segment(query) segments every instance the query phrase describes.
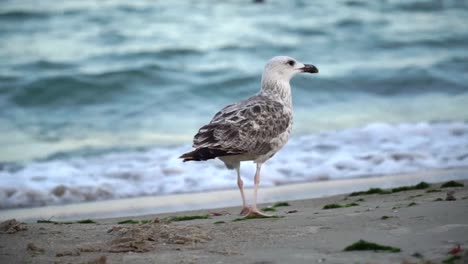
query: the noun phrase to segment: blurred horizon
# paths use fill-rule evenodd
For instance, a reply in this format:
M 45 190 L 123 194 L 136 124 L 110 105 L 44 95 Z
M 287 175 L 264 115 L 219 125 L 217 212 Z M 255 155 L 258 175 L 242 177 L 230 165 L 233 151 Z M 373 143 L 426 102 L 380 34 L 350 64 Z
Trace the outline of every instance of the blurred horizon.
M 183 1 L 171 2 L 149 1 L 7 1 L 0 4 L 0 135 L 0 208 L 58 203 L 229 188 L 235 176 L 216 162 L 186 165 L 177 160 L 177 156 L 190 148 L 193 135 L 223 106 L 258 93 L 264 64 L 275 55 L 287 55 L 320 68 L 319 75 L 296 76 L 292 81 L 295 126 L 290 144 L 269 163 L 267 185 L 381 174 L 468 165 L 468 54 L 467 1 L 418 0 L 370 1 L 349 0 L 320 2 L 266 0 L 258 4 L 248 1 Z M 206 186 L 198 179 L 210 179 L 210 174 L 219 176 Z M 249 164 L 243 169 L 250 176 Z M 122 184 L 130 187 L 115 191 Z M 302 157 L 299 161 L 288 157 Z

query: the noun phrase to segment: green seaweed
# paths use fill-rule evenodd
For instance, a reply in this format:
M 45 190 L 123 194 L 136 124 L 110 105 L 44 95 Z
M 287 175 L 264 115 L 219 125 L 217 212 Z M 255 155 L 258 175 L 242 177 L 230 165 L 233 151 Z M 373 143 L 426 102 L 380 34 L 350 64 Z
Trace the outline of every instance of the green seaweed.
M 340 204 L 328 204 L 324 206 L 323 209 L 330 209 L 341 208 L 344 206 Z
M 287 202 L 283 201 L 284 202 L 277 202 L 272 205 L 272 207 L 284 207 L 289 206 L 291 205 Z
M 93 220 L 89 219 L 80 220 L 75 222 L 69 221 L 56 221 L 48 220 L 40 219 L 42 220 L 37 220 L 37 223 L 55 224 L 67 224 L 65 225 L 72 224 L 94 224 L 97 223 Z
M 224 221 L 218 221 L 214 222 L 214 224 L 223 224 L 226 222 Z
M 442 263 L 447 264 L 454 264 L 456 260 L 458 260 L 462 257 L 458 256 L 452 256 L 442 261 Z
M 409 207 L 417 205 L 417 203 L 413 202 L 410 203 L 410 205 L 409 203 L 407 207 Z
M 424 194 L 419 194 L 417 195 L 413 195 L 408 198 L 413 199 L 418 197 L 422 197 L 423 195 Z
M 154 221 L 145 219 L 141 220 L 127 219 L 128 220 L 124 220 L 117 223 L 120 224 L 144 224 L 151 223 Z
M 429 189 L 431 190 L 427 190 L 426 193 L 430 193 L 441 192 L 441 190 L 439 189 Z
M 72 224 L 75 222 L 65 221 L 60 221 L 44 220 L 37 220 L 37 223 L 41 223 L 54 224 L 64 224 L 69 225 L 67 224 Z
M 344 249 L 344 251 L 389 251 L 393 253 L 400 252 L 401 250 L 400 248 L 396 248 L 394 247 L 381 245 L 363 240 L 359 240 L 359 241 L 352 244 Z
M 355 201 L 357 202 L 364 202 L 366 201 L 362 198 L 360 198 Z
M 80 220 L 75 223 L 84 224 L 95 224 L 96 222 L 94 220 L 90 219 L 83 219 L 85 220 Z
M 432 201 L 443 201 L 443 199 L 441 198 L 436 198 L 436 199 Z
M 140 224 L 140 222 L 141 221 L 132 219 L 128 219 L 126 220 L 120 221 L 116 224 Z
M 456 181 L 448 181 L 441 185 L 441 188 L 459 187 L 464 187 L 464 184 Z
M 323 207 L 324 210 L 329 209 L 344 208 L 356 206 L 359 206 L 359 204 L 355 203 L 343 204 L 345 205 L 338 204 L 334 203 L 336 204 L 328 204 Z
M 416 190 L 426 189 L 430 187 L 430 184 L 429 184 L 425 182 L 421 182 L 416 185 L 409 186 L 405 186 L 394 188 L 391 189 L 391 192 L 394 193 L 403 191 Z
M 376 194 L 389 194 L 392 192 L 385 190 L 384 190 L 380 188 L 371 188 L 367 191 L 354 192 L 349 195 L 350 196 L 367 195 Z
M 273 207 L 266 207 L 261 209 L 263 210 L 261 211 L 267 211 L 276 212 L 276 209 Z
M 188 215 L 184 216 L 172 216 L 165 219 L 170 222 L 186 221 L 198 219 L 210 219 L 210 216 L 208 215 Z
M 386 190 L 379 188 L 370 188 L 370 189 L 366 191 L 354 192 L 349 195 L 350 196 L 366 195 L 377 194 L 388 194 L 412 190 L 418 190 L 425 189 L 430 187 L 430 184 L 429 184 L 425 182 L 421 182 L 417 184 L 410 186 L 404 186 L 393 188 L 390 190 Z
M 234 220 L 231 221 L 235 222 L 248 220 L 257 219 L 276 219 L 281 218 L 283 217 L 275 216 L 260 216 L 262 215 L 258 216 L 254 215 L 252 216 L 248 216 L 234 219 Z

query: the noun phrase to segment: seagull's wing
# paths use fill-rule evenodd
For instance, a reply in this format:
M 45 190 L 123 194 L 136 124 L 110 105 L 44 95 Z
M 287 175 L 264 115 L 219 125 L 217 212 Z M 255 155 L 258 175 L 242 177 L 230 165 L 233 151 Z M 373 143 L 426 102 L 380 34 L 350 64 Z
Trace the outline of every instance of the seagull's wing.
M 210 123 L 202 127 L 195 136 L 193 147 L 197 149 L 206 149 L 211 151 L 214 155 L 219 156 L 234 155 L 238 154 L 261 155 L 267 154 L 272 148 L 273 141 L 282 133 L 287 130 L 292 117 L 291 112 L 287 109 L 279 102 L 272 100 L 260 95 L 256 95 L 244 101 L 235 104 L 229 105 L 216 114 Z

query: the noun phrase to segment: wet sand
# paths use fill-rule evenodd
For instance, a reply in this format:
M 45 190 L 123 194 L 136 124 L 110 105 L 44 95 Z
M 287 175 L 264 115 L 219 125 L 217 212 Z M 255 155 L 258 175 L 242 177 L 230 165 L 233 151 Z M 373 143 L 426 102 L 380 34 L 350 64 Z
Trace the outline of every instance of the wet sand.
M 460 258 L 453 263 L 466 263 L 468 259 L 468 181 L 464 180 L 464 187 L 440 188 L 440 184 L 432 184 L 429 188 L 391 193 L 353 196 L 339 195 L 322 198 L 288 201 L 289 205 L 275 207 L 272 212 L 277 218 L 243 220 L 238 214 L 241 207 L 234 207 L 119 218 L 95 219 L 93 223 L 38 223 L 31 221 L 23 223 L 11 221 L 3 224 L 0 229 L 0 263 L 7 263 L 291 263 L 439 263 L 453 256 L 448 252 L 460 245 L 460 251 L 453 255 Z M 344 248 L 361 239 L 378 244 L 400 248 L 401 252 L 369 251 L 344 251 Z M 178 221 L 177 216 L 197 216 L 205 219 Z M 329 204 L 338 204 L 351 207 L 322 209 Z M 130 219 L 140 223 L 117 224 Z M 456 200 L 445 200 L 452 194 Z M 262 207 L 273 206 L 265 203 Z

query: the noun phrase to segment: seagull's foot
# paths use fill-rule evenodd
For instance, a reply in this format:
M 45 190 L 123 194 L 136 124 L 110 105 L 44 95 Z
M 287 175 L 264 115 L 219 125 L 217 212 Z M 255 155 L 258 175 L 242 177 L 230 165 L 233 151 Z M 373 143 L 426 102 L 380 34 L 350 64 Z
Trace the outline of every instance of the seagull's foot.
M 252 210 L 253 209 L 249 206 L 244 206 L 241 211 L 240 214 L 240 215 L 245 216 L 249 214 Z
M 246 217 L 252 217 L 250 218 L 261 217 L 259 218 L 265 217 L 263 218 L 273 217 L 273 215 L 267 214 L 262 212 L 257 209 L 252 208 L 248 208 L 250 209 L 247 214 L 243 215 Z

